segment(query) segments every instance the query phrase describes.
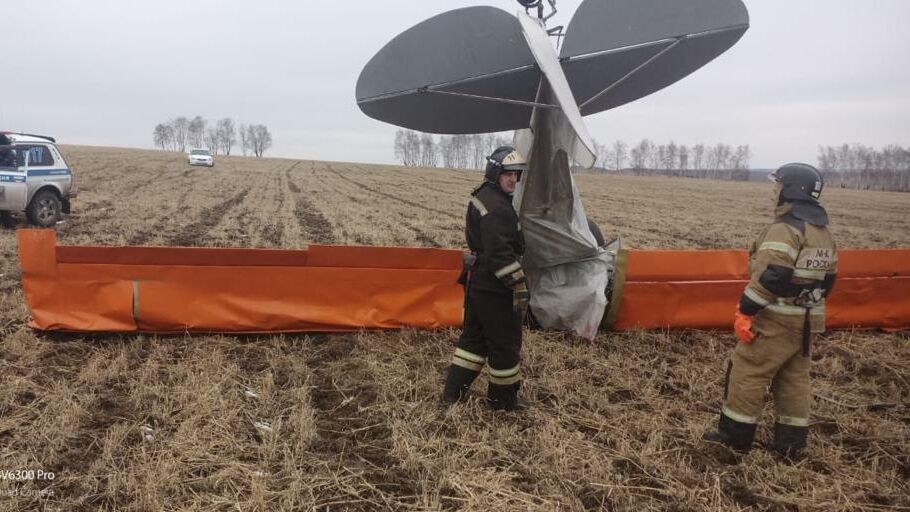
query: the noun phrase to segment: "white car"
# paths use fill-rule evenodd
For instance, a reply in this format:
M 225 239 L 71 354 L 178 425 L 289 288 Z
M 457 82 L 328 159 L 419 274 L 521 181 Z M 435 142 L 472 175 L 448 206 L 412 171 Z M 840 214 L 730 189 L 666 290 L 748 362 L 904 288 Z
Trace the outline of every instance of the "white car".
M 206 149 L 192 149 L 188 156 L 188 162 L 190 166 L 201 165 L 210 167 L 214 167 L 214 159 L 210 151 Z

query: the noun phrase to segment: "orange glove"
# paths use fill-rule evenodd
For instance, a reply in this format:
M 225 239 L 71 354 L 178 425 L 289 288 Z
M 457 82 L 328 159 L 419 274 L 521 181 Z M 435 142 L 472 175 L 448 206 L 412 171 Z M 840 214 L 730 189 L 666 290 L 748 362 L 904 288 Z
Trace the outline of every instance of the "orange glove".
M 750 343 L 754 340 L 755 336 L 752 330 L 752 316 L 745 315 L 737 309 L 734 319 L 734 333 L 740 342 L 746 344 Z

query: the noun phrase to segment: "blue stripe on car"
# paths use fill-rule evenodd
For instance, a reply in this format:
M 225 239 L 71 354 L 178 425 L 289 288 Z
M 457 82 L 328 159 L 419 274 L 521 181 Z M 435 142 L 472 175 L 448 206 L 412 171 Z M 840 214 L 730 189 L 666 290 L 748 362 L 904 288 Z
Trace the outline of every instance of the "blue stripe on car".
M 36 176 L 34 177 L 43 176 L 71 175 L 71 171 L 68 167 L 63 169 L 44 169 L 36 170 L 28 169 L 28 176 Z

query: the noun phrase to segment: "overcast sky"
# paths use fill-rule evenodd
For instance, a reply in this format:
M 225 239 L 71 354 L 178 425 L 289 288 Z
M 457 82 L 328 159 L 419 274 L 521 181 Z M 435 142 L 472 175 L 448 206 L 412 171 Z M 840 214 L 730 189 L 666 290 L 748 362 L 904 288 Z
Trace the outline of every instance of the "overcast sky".
M 484 4 L 517 11 L 515 0 L 353 0 L 311 1 L 162 0 L 2 1 L 5 66 L 0 78 L 0 128 L 55 135 L 63 143 L 150 148 L 155 124 L 180 115 L 200 115 L 212 121 L 223 117 L 268 125 L 275 143 L 268 156 L 384 163 L 393 162 L 392 142 L 396 128 L 365 117 L 356 106 L 353 90 L 362 66 L 392 37 L 424 19 L 457 7 Z M 657 93 L 621 107 L 586 118 L 592 135 L 603 144 L 620 138 L 632 144 L 647 136 L 656 142 L 751 144 L 753 167 L 771 167 L 787 161 L 815 161 L 818 145 L 857 142 L 878 147 L 892 143 L 910 147 L 910 29 L 910 0 L 744 0 L 750 12 L 751 28 L 737 45 L 696 73 Z M 558 0 L 559 14 L 550 24 L 567 24 L 581 0 Z

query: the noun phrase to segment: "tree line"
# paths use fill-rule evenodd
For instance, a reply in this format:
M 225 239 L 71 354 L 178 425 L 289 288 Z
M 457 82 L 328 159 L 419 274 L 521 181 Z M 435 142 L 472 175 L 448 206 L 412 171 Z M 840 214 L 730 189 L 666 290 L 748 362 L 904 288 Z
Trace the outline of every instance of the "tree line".
M 232 118 L 222 118 L 210 127 L 207 120 L 198 115 L 192 118 L 181 116 L 156 125 L 153 131 L 153 141 L 155 146 L 167 151 L 186 152 L 187 148 L 207 148 L 215 155 L 221 154 L 230 155 L 233 147 L 239 143 L 243 156 L 252 155 L 260 158 L 272 145 L 272 137 L 267 127 L 261 124 L 249 124 L 241 123 L 237 128 Z
M 836 146 L 819 146 L 818 167 L 825 177 L 828 183 L 846 188 L 873 189 L 910 192 L 910 147 L 906 148 L 894 144 L 878 149 L 855 143 Z
M 667 144 L 658 144 L 646 138 L 632 146 L 621 140 L 617 140 L 608 146 L 593 141 L 597 157 L 595 170 L 614 171 L 627 174 L 642 175 L 656 174 L 660 175 L 720 179 L 747 179 L 752 155 L 749 144 L 734 146 L 722 143 L 707 145 L 700 143 L 692 146 L 678 145 L 672 141 Z
M 749 145 L 732 145 L 723 143 L 686 145 L 673 142 L 659 144 L 645 138 L 633 146 L 619 139 L 607 146 L 593 141 L 597 159 L 594 168 L 588 172 L 612 172 L 635 175 L 655 175 L 732 180 L 749 180 L 752 152 Z M 910 191 L 910 149 L 892 144 L 879 149 L 855 143 L 836 146 L 819 146 L 818 167 L 830 186 L 899 191 Z M 481 169 L 486 166 L 486 157 L 497 147 L 511 143 L 511 137 L 503 134 L 437 136 L 400 129 L 395 133 L 394 150 L 395 158 L 405 166 Z
M 394 154 L 396 159 L 405 166 L 457 168 L 464 169 L 483 169 L 486 165 L 486 157 L 497 147 L 511 143 L 511 138 L 501 134 L 483 134 L 442 136 L 436 137 L 430 134 L 400 129 L 396 133 L 394 143 Z
M 704 177 L 719 179 L 748 179 L 748 173 L 751 151 L 748 145 L 736 146 L 721 144 L 710 146 L 699 144 L 693 146 L 679 145 L 672 141 L 668 144 L 657 144 L 646 138 L 633 146 L 619 140 L 608 146 L 594 142 L 596 154 L 595 172 L 608 170 L 634 174 L 661 174 L 675 176 Z M 503 134 L 487 134 L 440 136 L 400 129 L 395 134 L 394 149 L 395 158 L 405 166 L 481 169 L 486 166 L 486 157 L 497 147 L 511 143 L 511 138 Z

